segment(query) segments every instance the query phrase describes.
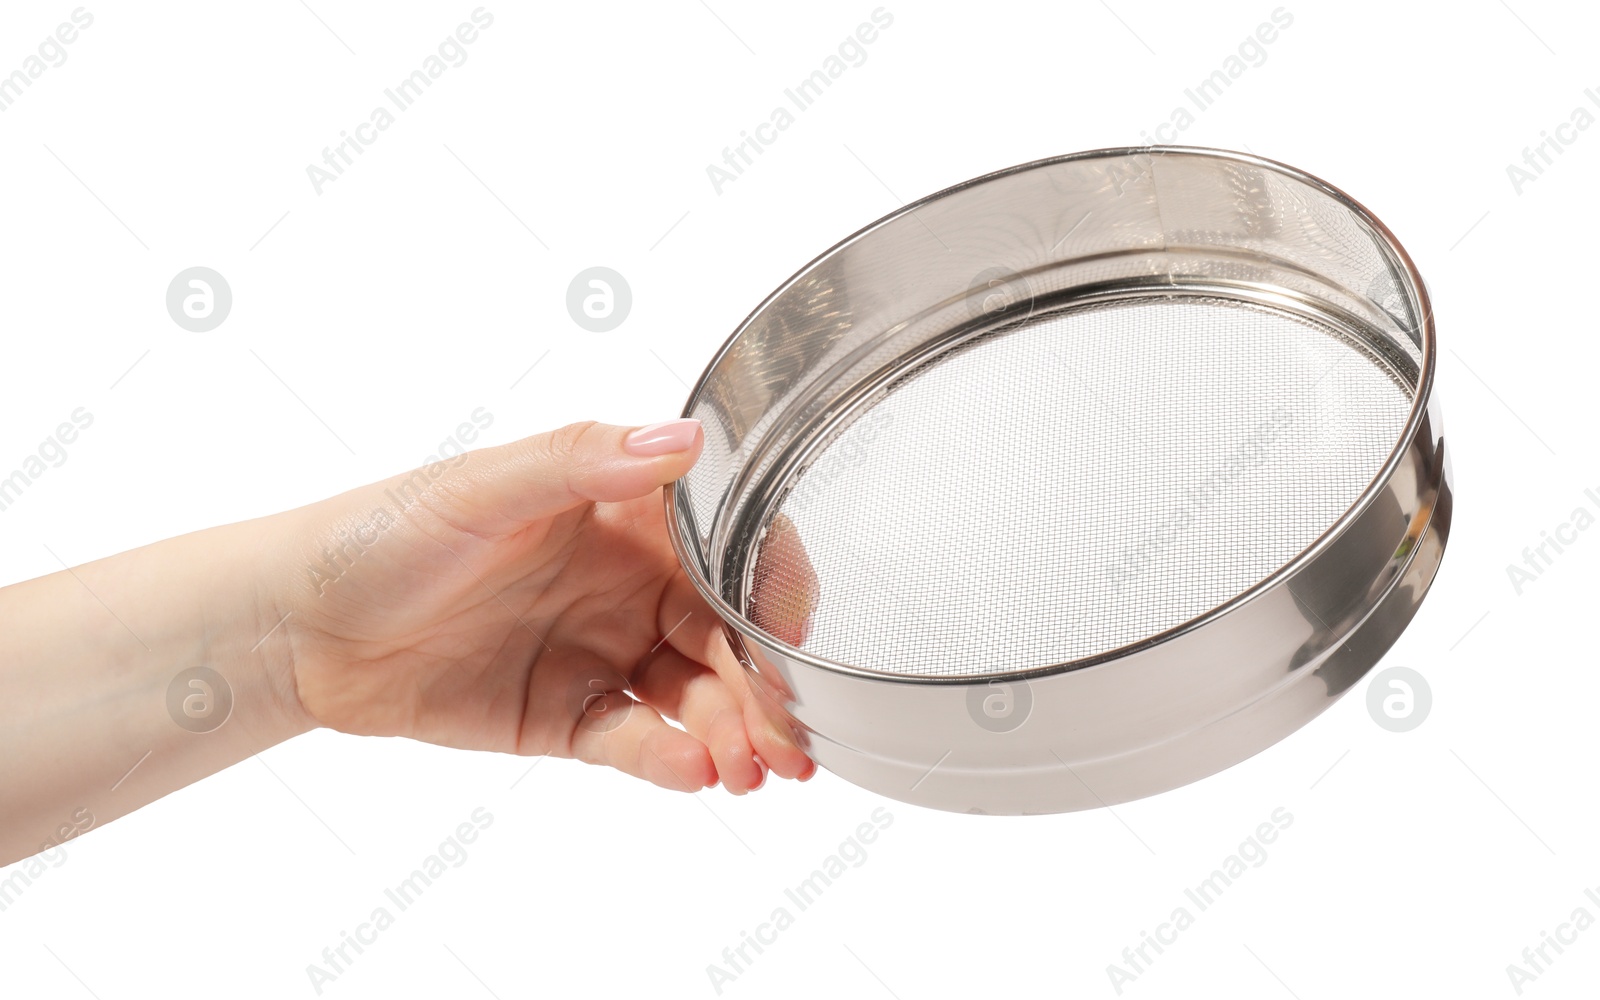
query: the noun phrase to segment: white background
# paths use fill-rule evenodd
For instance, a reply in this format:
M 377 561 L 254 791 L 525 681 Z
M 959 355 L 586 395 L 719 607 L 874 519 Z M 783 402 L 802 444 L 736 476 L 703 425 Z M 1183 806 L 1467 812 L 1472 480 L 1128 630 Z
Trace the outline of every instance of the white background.
M 1505 170 L 1600 87 L 1594 11 L 1548 0 L 1473 0 L 1446 8 L 1384 2 L 1288 3 L 1294 24 L 1178 141 L 1251 150 L 1324 176 L 1368 204 L 1406 243 L 1437 297 L 1441 391 L 1459 504 L 1448 553 L 1431 597 L 1383 664 L 1415 667 L 1432 683 L 1433 714 L 1413 733 L 1386 733 L 1366 713 L 1366 685 L 1271 751 L 1199 784 L 1111 810 L 1033 819 L 953 816 L 888 802 L 823 773 L 807 785 L 777 782 L 751 798 L 674 795 L 599 769 L 320 732 L 279 747 L 66 845 L 66 856 L 0 915 L 0 992 L 15 997 L 310 997 L 309 965 L 478 806 L 494 815 L 492 827 L 324 996 L 716 996 L 706 972 L 881 805 L 893 825 L 722 994 L 749 997 L 1117 996 L 1106 972 L 1279 806 L 1294 823 L 1123 995 L 1143 998 L 1515 997 L 1506 969 L 1600 887 L 1593 588 L 1600 531 L 1587 532 L 1519 597 L 1505 573 L 1595 489 L 1592 297 L 1600 128 L 1587 130 L 1520 195 Z M 747 310 L 817 252 L 902 203 L 980 173 L 1055 153 L 1143 142 L 1276 6 L 1259 2 L 888 4 L 894 24 L 741 178 L 717 195 L 705 170 L 871 16 L 872 0 L 779 5 L 728 0 L 592 5 L 490 3 L 495 24 L 320 197 L 304 172 L 466 19 L 477 4 L 276 0 L 256 4 L 104 3 L 67 55 L 0 115 L 5 194 L 0 203 L 0 470 L 9 473 L 77 406 L 96 416 L 68 457 L 0 516 L 0 577 L 16 582 L 74 564 L 180 532 L 284 509 L 414 466 L 478 406 L 495 415 L 487 440 L 504 441 L 582 418 L 638 424 L 676 415 L 695 375 Z M 182 331 L 163 308 L 167 282 L 191 265 L 214 267 L 232 283 L 233 314 L 210 334 Z M 566 284 L 592 264 L 626 275 L 635 307 L 615 332 L 588 334 L 568 318 Z M 68 3 L 8 3 L 0 13 L 0 74 L 13 70 L 75 7 Z M 1600 977 L 1600 928 L 1592 928 L 1525 992 L 1545 998 L 1589 996 Z

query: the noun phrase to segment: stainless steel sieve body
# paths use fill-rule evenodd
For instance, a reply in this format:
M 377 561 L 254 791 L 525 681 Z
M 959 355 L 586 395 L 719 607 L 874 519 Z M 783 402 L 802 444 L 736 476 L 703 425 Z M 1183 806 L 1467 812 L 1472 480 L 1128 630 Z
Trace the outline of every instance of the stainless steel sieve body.
M 1280 740 L 1337 700 L 1383 655 L 1415 613 L 1441 562 L 1452 504 L 1434 378 L 1434 328 L 1427 292 L 1409 257 L 1383 224 L 1341 191 L 1296 169 L 1251 155 L 1190 147 L 1098 150 L 1030 163 L 975 179 L 906 206 L 841 242 L 783 284 L 738 327 L 694 387 L 684 413 L 705 424 L 705 455 L 666 495 L 669 530 L 686 572 L 717 612 L 766 709 L 793 729 L 815 761 L 850 781 L 899 800 L 960 812 L 1030 814 L 1112 805 L 1179 786 L 1231 766 Z

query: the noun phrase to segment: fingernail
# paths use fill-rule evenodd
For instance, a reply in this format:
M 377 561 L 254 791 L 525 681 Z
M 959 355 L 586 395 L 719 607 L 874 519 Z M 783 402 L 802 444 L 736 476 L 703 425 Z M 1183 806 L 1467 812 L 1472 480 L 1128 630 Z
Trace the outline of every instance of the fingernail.
M 697 419 L 688 418 L 662 422 L 638 428 L 627 435 L 624 441 L 624 449 L 630 454 L 641 457 L 655 457 L 685 451 L 693 445 L 701 426 Z
M 752 755 L 752 760 L 760 767 L 761 776 L 760 780 L 752 787 L 751 791 L 755 791 L 761 789 L 765 784 L 768 778 L 770 772 L 769 768 L 759 755 Z
M 808 761 L 807 770 L 800 775 L 798 780 L 802 782 L 806 782 L 812 779 L 815 775 L 817 771 L 817 764 L 813 761 Z

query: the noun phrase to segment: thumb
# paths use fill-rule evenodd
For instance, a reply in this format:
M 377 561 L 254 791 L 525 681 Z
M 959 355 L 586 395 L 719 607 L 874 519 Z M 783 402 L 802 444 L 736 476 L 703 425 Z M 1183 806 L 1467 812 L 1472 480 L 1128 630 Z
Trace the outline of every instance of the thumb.
M 645 496 L 690 471 L 703 446 L 703 431 L 698 420 L 680 419 L 639 427 L 621 427 L 585 421 L 500 446 L 470 452 L 442 491 L 459 511 L 487 530 L 508 529 L 559 514 L 585 502 L 616 502 Z

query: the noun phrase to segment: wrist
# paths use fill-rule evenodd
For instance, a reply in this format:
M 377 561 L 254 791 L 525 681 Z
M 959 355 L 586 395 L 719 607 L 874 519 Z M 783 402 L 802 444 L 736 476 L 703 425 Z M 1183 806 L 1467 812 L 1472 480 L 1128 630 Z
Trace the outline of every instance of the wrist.
M 202 609 L 203 661 L 222 669 L 226 677 L 243 688 L 234 695 L 247 700 L 252 709 L 239 720 L 266 746 L 315 729 L 319 725 L 302 706 L 296 686 L 290 635 L 298 615 L 292 562 L 295 511 L 216 528 L 199 533 L 213 558 L 208 559 L 200 576 L 197 606 Z

